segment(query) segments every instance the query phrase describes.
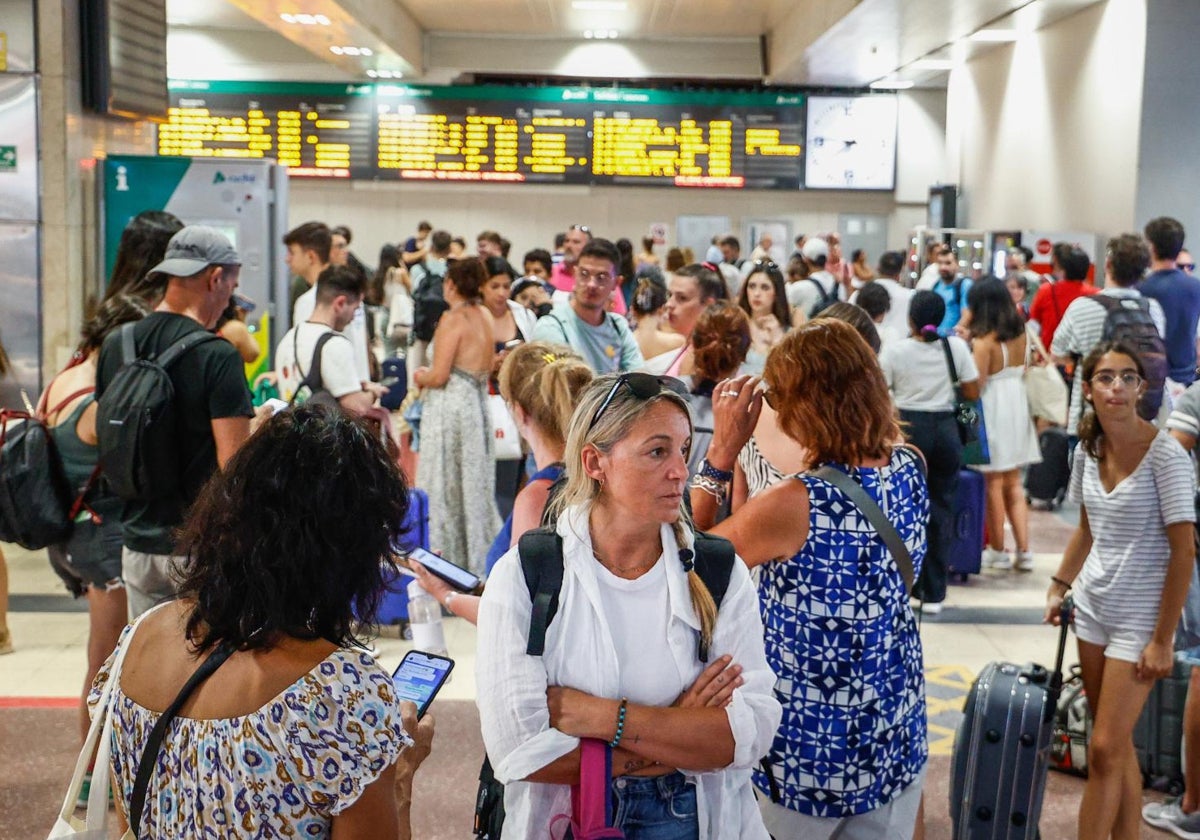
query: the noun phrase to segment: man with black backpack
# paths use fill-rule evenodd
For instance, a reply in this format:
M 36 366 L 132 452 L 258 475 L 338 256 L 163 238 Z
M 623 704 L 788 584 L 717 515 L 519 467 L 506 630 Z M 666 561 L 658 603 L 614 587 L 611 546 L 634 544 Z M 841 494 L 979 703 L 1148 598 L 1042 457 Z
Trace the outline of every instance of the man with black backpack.
M 426 259 L 410 267 L 414 314 L 406 360 L 410 390 L 415 387 L 411 379 L 416 369 L 428 364 L 427 351 L 440 317 L 448 307 L 444 299 L 442 285 L 448 271 L 448 261 L 452 240 L 450 233 L 444 230 L 437 230 L 430 235 Z
M 183 523 L 190 505 L 213 472 L 228 461 L 248 436 L 253 409 L 240 355 L 234 346 L 210 332 L 237 286 L 241 260 L 229 240 L 216 229 L 190 225 L 172 236 L 163 261 L 149 272 L 167 276 L 165 297 L 153 313 L 110 334 L 100 350 L 95 392 L 99 405 L 96 423 L 101 465 L 111 486 L 122 499 L 123 573 L 132 617 L 175 595 L 175 569 L 187 559 L 175 555 L 174 531 Z
M 829 246 L 825 239 L 813 237 L 807 239 L 801 249 L 801 254 L 808 271 L 807 276 L 802 279 L 789 283 L 786 290 L 789 306 L 795 311 L 801 312 L 806 319 L 813 318 L 838 300 L 837 292 L 838 284 L 833 275 L 825 269 L 829 254 Z

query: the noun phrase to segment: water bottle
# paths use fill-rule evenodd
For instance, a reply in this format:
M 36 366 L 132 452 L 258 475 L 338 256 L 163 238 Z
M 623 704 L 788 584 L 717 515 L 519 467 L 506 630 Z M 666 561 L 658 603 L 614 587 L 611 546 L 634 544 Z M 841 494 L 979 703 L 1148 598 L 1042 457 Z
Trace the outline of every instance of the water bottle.
M 446 645 L 441 606 L 420 584 L 419 580 L 413 580 L 407 585 L 409 622 L 415 649 L 429 653 L 445 656 L 449 653 Z

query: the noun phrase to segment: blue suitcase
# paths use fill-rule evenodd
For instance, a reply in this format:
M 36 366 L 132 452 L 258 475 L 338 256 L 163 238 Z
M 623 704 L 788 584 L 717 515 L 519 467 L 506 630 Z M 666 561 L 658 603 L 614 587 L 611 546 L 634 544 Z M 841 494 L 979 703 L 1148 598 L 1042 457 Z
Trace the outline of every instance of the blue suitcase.
M 409 492 L 409 508 L 404 524 L 401 538 L 405 548 L 419 547 L 428 550 L 430 546 L 429 511 L 428 497 L 425 491 L 413 488 Z M 388 574 L 388 584 L 379 609 L 377 621 L 381 624 L 396 624 L 408 621 L 408 604 L 407 585 L 411 578 L 394 571 Z
M 953 535 L 948 558 L 948 566 L 950 573 L 959 575 L 964 581 L 969 574 L 978 574 L 981 569 L 984 537 L 985 504 L 986 496 L 984 476 L 977 471 L 964 469 L 959 472 L 958 486 L 952 511 L 952 525 Z

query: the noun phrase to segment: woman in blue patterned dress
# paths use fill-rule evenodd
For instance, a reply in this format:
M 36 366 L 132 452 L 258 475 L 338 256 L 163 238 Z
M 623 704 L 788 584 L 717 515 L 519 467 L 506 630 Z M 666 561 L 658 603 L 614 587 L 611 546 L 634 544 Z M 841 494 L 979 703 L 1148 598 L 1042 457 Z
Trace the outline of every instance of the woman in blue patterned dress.
M 776 689 L 785 709 L 767 764 L 754 776 L 765 824 L 778 838 L 891 838 L 912 836 L 928 752 L 921 643 L 900 567 L 862 511 L 832 482 L 804 472 L 762 491 L 712 531 L 730 539 L 747 565 L 762 566 L 759 587 L 768 662 L 779 677 Z M 828 466 L 847 474 L 876 502 L 903 539 L 918 574 L 925 552 L 928 495 L 920 455 L 902 444 L 881 371 L 869 346 L 851 326 L 831 319 L 818 319 L 791 332 L 769 357 L 762 382 L 780 428 L 810 453 L 813 467 Z M 755 427 L 763 390 L 754 377 L 739 377 L 717 386 L 715 432 L 703 471 L 693 482 L 692 499 L 697 527 L 707 527 L 728 488 L 736 458 Z
M 398 756 L 413 762 L 397 696 L 388 672 L 357 644 L 355 615 L 373 621 L 384 583 L 380 564 L 389 557 L 408 504 L 404 479 L 378 438 L 358 419 L 311 404 L 285 411 L 267 421 L 200 493 L 181 536 L 180 551 L 191 558 L 177 600 L 166 602 L 124 631 L 117 650 L 128 648 L 122 662 L 115 653 L 99 672 L 88 703 L 95 706 L 107 681 L 114 681 L 111 769 L 119 814 L 129 814 L 138 764 L 157 720 L 210 652 L 233 649 L 231 655 L 193 692 L 167 729 L 147 791 L 137 837 L 251 837 L 362 838 L 397 837 L 400 823 L 395 796 Z

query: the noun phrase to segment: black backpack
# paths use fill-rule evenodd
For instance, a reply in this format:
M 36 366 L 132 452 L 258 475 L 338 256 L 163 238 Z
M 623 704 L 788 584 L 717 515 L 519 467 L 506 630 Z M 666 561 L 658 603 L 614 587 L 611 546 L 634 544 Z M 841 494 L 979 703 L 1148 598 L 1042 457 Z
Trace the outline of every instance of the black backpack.
M 171 495 L 178 489 L 180 474 L 175 389 L 168 372 L 170 366 L 191 349 L 208 341 L 223 340 L 214 334 L 201 329 L 193 331 L 173 343 L 161 353 L 139 358 L 136 351 L 133 322 L 122 326 L 119 332 L 122 354 L 121 366 L 99 401 L 96 422 L 100 465 L 113 491 L 124 501 L 145 501 Z
M 331 330 L 318 337 L 307 374 L 300 367 L 298 353 L 294 361 L 298 371 L 302 374 L 302 378 L 288 404 L 294 404 L 304 388 L 308 388 L 308 395 L 302 402 L 306 404 L 319 405 L 331 408 L 340 408 L 340 402 L 324 387 L 321 369 L 323 350 L 328 341 L 341 334 Z M 293 345 L 295 354 L 298 346 L 298 328 L 293 328 Z
M 0 410 L 0 542 L 13 542 L 29 550 L 37 550 L 66 541 L 71 535 L 77 513 L 86 506 L 84 500 L 98 476 L 98 467 L 82 488 L 71 488 L 49 428 L 43 417 L 55 415 L 65 406 L 95 389 L 85 388 L 70 394 L 49 413 Z M 93 512 L 93 517 L 97 522 L 100 518 Z
M 817 301 L 812 305 L 808 314 L 808 318 L 815 318 L 823 311 L 837 302 L 836 285 L 833 293 L 827 292 L 823 284 L 816 277 L 809 277 L 804 279 L 806 279 L 814 284 L 818 291 L 819 297 Z
M 449 307 L 444 298 L 442 286 L 446 274 L 434 272 L 424 263 L 425 272 L 413 294 L 414 313 L 411 334 L 416 340 L 431 341 L 437 325 L 441 317 Z
M 1150 304 L 1147 298 L 1114 297 L 1110 295 L 1096 294 L 1087 297 L 1107 310 L 1101 336 L 1101 342 L 1117 341 L 1127 344 L 1137 352 L 1146 375 L 1147 387 L 1138 404 L 1138 413 L 1144 420 L 1154 421 L 1161 407 L 1165 383 L 1169 369 L 1165 341 L 1159 333 L 1150 313 Z
M 545 525 L 521 535 L 518 543 L 521 566 L 532 604 L 526 653 L 532 656 L 541 656 L 544 652 L 546 632 L 558 609 L 564 569 L 562 542 L 554 527 Z M 694 547 L 695 570 L 704 582 L 719 609 L 727 590 L 736 558 L 732 543 L 723 538 L 696 531 Z M 474 827 L 475 837 L 499 840 L 504 820 L 504 786 L 495 779 L 490 761 L 486 756 L 480 771 Z M 698 657 L 703 663 L 708 661 L 708 652 L 701 643 L 698 647 Z M 553 495 L 557 482 L 550 488 Z

